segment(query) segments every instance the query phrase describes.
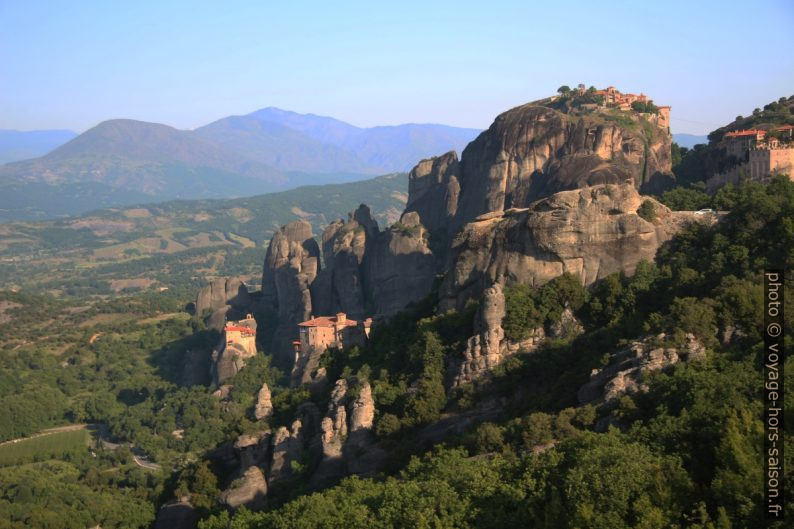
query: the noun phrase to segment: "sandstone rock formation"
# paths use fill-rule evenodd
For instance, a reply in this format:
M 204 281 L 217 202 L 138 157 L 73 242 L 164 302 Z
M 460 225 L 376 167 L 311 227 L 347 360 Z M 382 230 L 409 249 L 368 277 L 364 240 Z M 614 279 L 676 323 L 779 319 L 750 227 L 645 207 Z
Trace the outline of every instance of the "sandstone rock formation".
M 348 434 L 347 413 L 344 402 L 348 388 L 347 380 L 343 379 L 338 379 L 332 391 L 327 413 L 321 422 L 321 434 L 322 458 L 316 471 L 312 477 L 312 482 L 316 487 L 344 474 L 344 462 L 342 458 L 343 446 Z
M 561 191 L 602 184 L 621 184 L 631 181 L 637 190 L 645 192 L 659 192 L 672 182 L 671 161 L 672 137 L 665 122 L 657 116 L 630 112 L 621 114 L 620 120 L 608 112 L 577 113 L 549 108 L 546 101 L 538 101 L 514 108 L 498 116 L 490 127 L 467 146 L 459 162 L 454 152 L 419 162 L 409 175 L 409 196 L 406 211 L 417 211 L 423 225 L 437 236 L 444 234 L 451 238 L 465 225 L 481 215 L 516 208 L 524 208 L 535 201 Z
M 222 493 L 220 497 L 220 502 L 230 508 L 235 509 L 244 506 L 250 509 L 255 510 L 262 508 L 265 503 L 265 499 L 267 492 L 267 484 L 263 473 L 257 466 L 250 466 L 244 473 L 242 477 L 234 482 L 231 487 Z
M 531 352 L 546 338 L 542 328 L 536 329 L 530 337 L 518 343 L 511 342 L 505 338 L 502 322 L 505 315 L 505 299 L 502 286 L 497 283 L 484 290 L 481 304 L 475 316 L 474 327 L 475 335 L 469 338 L 461 357 L 451 357 L 447 371 L 449 379 L 448 386 L 454 387 L 474 380 L 484 375 L 498 365 L 507 357 L 520 351 Z
M 267 254 L 263 277 L 263 305 L 278 315 L 278 324 L 271 349 L 282 364 L 302 363 L 295 372 L 296 380 L 307 382 L 304 377 L 311 374 L 321 351 L 295 359 L 292 344 L 298 337 L 297 324 L 315 314 L 332 314 L 344 312 L 353 319 L 363 319 L 368 316 L 390 315 L 423 298 L 429 293 L 436 274 L 436 262 L 428 246 L 428 235 L 415 212 L 404 213 L 400 222 L 381 232 L 366 206 L 362 206 L 349 216 L 348 222 L 337 221 L 328 226 L 323 235 L 323 253 L 325 268 L 319 269 L 319 250 L 311 235 L 310 225 L 302 221 L 288 225 L 274 236 Z
M 686 342 L 683 347 L 674 347 L 664 343 L 669 339 L 664 333 L 658 336 L 634 342 L 628 347 L 619 351 L 613 355 L 608 366 L 591 373 L 590 381 L 579 389 L 578 398 L 581 404 L 597 401 L 612 401 L 626 395 L 648 390 L 644 380 L 644 374 L 664 369 L 680 361 L 689 361 L 706 358 L 706 347 L 692 334 L 686 334 Z
M 289 484 L 297 468 L 304 468 L 303 472 L 309 472 L 309 483 L 314 487 L 322 487 L 350 473 L 372 475 L 380 469 L 386 456 L 385 452 L 374 444 L 373 428 L 375 408 L 371 385 L 367 382 L 354 379 L 338 379 L 331 393 L 327 410 L 322 417 L 315 404 L 307 402 L 299 406 L 290 425 L 239 436 L 233 445 L 237 479 L 222 495 L 221 501 L 233 509 L 243 504 L 251 508 L 259 508 L 269 487 L 280 483 Z
M 245 364 L 248 359 L 253 357 L 257 354 L 256 339 L 257 323 L 253 317 L 248 317 L 242 320 L 226 322 L 219 341 L 212 353 L 211 373 L 213 383 L 219 385 L 239 372 Z
M 253 465 L 264 466 L 269 462 L 270 450 L 270 445 L 272 434 L 270 430 L 266 430 L 255 433 L 239 435 L 233 446 L 237 457 L 239 461 L 239 466 L 242 471 Z
M 194 529 L 198 524 L 200 517 L 199 513 L 188 500 L 187 498 L 183 498 L 177 501 L 168 502 L 160 507 L 155 521 L 153 525 L 153 529 Z
M 255 418 L 258 420 L 269 419 L 273 412 L 273 408 L 270 389 L 266 383 L 264 383 L 258 392 L 254 412 Z
M 351 319 L 362 319 L 366 317 L 367 301 L 370 294 L 365 259 L 372 248 L 379 232 L 377 222 L 372 219 L 369 208 L 362 204 L 356 211 L 350 214 L 347 223 L 340 220 L 331 223 L 323 232 L 322 241 L 323 256 L 325 267 L 318 275 L 311 288 L 313 305 L 317 314 L 332 314 L 340 311 L 346 313 Z
M 206 322 L 208 327 L 221 331 L 227 318 L 238 319 L 243 317 L 246 312 L 250 312 L 251 300 L 246 285 L 238 278 L 216 278 L 199 291 L 195 304 L 195 310 L 196 314 L 203 317 L 206 313 Z
M 561 191 L 602 184 L 622 184 L 629 181 L 639 190 L 645 183 L 671 173 L 671 134 L 653 117 L 640 117 L 632 113 L 624 114 L 631 124 L 620 124 L 599 113 L 572 116 L 541 105 L 531 103 L 510 110 L 498 116 L 490 128 L 469 144 L 462 154 L 460 181 L 461 190 L 456 223 L 461 226 L 482 214 L 527 206 L 536 200 Z
M 439 236 L 450 235 L 445 233 L 452 221 L 457 211 L 460 191 L 459 176 L 459 164 L 457 154 L 452 151 L 441 156 L 420 161 L 409 174 L 409 199 L 405 209 L 406 212 L 415 212 L 419 215 L 421 223 L 431 232 Z
M 482 215 L 467 225 L 453 241 L 447 265 L 448 271 L 440 291 L 441 309 L 462 308 L 469 298 L 478 298 L 486 288 L 496 282 L 508 284 L 518 282 L 538 286 L 566 272 L 579 276 L 586 285 L 620 270 L 631 274 L 640 260 L 652 261 L 659 246 L 690 221 L 713 221 L 687 212 L 673 212 L 651 198 L 642 197 L 630 183 L 618 185 L 602 185 L 560 192 L 531 204 L 529 208 Z M 646 199 L 654 204 L 656 218 L 651 221 L 643 219 L 636 212 Z
M 427 296 L 432 287 L 436 272 L 436 263 L 428 244 L 428 234 L 415 212 L 408 212 L 403 214 L 400 221 L 379 235 L 368 264 L 372 305 L 374 315 L 391 315 L 405 308 L 409 303 L 418 301 Z
M 555 338 L 572 339 L 584 333 L 584 327 L 575 316 L 570 307 L 566 307 L 563 311 L 559 320 L 551 325 L 551 336 Z
M 312 313 L 312 302 L 310 287 L 320 268 L 320 253 L 318 244 L 313 237 L 311 223 L 300 220 L 288 224 L 275 233 L 270 242 L 265 259 L 262 282 L 262 305 L 265 310 L 277 317 L 278 325 L 274 332 L 272 347 L 272 351 L 277 360 L 283 364 L 292 364 L 292 342 L 295 338 L 297 324 L 308 319 Z
M 272 438 L 272 459 L 269 466 L 268 482 L 272 483 L 292 477 L 294 472 L 293 463 L 300 463 L 304 452 L 316 452 L 316 444 L 312 440 L 317 437 L 319 426 L 319 412 L 313 403 L 309 402 L 299 406 L 296 416 L 289 429 L 283 426 L 277 429 Z

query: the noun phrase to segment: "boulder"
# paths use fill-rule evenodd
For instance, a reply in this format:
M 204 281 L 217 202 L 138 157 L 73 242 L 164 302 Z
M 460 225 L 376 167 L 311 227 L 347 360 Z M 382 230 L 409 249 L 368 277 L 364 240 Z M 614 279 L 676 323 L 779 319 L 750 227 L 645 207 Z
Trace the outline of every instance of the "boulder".
M 267 483 L 261 469 L 255 466 L 251 466 L 244 473 L 242 477 L 232 483 L 231 487 L 223 492 L 220 497 L 220 502 L 229 508 L 234 510 L 242 506 L 252 510 L 257 510 L 263 508 L 265 504 L 265 499 L 267 492 Z

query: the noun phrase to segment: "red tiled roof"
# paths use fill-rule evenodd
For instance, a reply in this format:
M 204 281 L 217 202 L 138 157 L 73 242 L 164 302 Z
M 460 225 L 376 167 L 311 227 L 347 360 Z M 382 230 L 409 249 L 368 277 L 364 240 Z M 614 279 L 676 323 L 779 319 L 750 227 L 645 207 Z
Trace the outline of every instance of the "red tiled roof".
M 756 130 L 754 129 L 752 130 L 733 131 L 725 134 L 725 137 L 736 137 L 751 136 L 755 136 L 759 134 L 764 135 L 767 133 L 763 130 Z
M 337 316 L 319 316 L 311 319 L 300 323 L 297 325 L 304 327 L 329 327 L 333 326 L 337 324 Z M 345 326 L 355 326 L 359 323 L 355 320 L 347 319 L 345 321 Z
M 256 332 L 255 330 L 249 327 L 233 325 L 228 324 L 224 327 L 224 331 L 235 331 L 240 332 L 246 334 L 255 334 Z

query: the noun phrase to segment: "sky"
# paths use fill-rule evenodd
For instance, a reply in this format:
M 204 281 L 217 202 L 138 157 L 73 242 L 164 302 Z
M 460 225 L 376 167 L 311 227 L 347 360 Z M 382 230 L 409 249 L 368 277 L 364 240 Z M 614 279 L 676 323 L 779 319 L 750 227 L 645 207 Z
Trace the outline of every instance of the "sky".
M 106 119 L 131 118 L 191 129 L 229 115 L 245 114 L 267 106 L 331 116 L 359 126 L 411 123 L 436 123 L 485 129 L 498 113 L 523 103 L 551 95 L 563 84 L 612 85 L 625 92 L 644 92 L 658 104 L 672 105 L 672 132 L 703 134 L 780 97 L 794 95 L 794 1 L 740 1 L 597 2 L 467 1 L 331 2 L 162 1 L 0 0 L 0 128 L 27 130 L 65 128 L 81 132 Z

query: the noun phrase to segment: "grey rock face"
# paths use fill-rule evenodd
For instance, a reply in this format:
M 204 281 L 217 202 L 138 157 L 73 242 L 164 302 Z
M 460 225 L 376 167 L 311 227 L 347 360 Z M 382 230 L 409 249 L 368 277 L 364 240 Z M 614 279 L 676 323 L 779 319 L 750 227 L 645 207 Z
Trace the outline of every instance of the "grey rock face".
M 502 325 L 502 321 L 505 315 L 505 299 L 502 286 L 497 283 L 484 290 L 481 304 L 475 316 L 474 327 L 475 335 L 467 340 L 465 349 L 460 357 L 451 357 L 448 367 L 449 386 L 453 387 L 470 382 L 485 375 L 506 358 L 520 351 L 529 352 L 534 351 L 546 336 L 542 328 L 536 329 L 530 337 L 518 343 L 513 343 L 506 339 Z
M 561 191 L 602 184 L 622 184 L 630 180 L 638 191 L 644 183 L 671 173 L 671 134 L 653 117 L 647 118 L 645 126 L 638 116 L 629 117 L 636 122 L 631 126 L 621 125 L 597 115 L 575 117 L 530 103 L 510 110 L 498 116 L 490 128 L 469 144 L 462 154 L 460 182 L 461 191 L 456 224 L 460 227 L 483 213 L 526 207 L 534 201 Z
M 271 393 L 267 384 L 265 382 L 258 392 L 254 412 L 255 418 L 258 420 L 268 419 L 273 413 L 273 407 L 271 397 Z
M 371 289 L 372 306 L 376 315 L 391 315 L 405 308 L 409 303 L 419 301 L 428 295 L 431 290 L 436 272 L 436 264 L 434 256 L 428 246 L 428 232 L 420 222 L 417 212 L 406 212 L 401 218 L 400 223 L 383 232 L 379 235 L 368 266 Z
M 362 204 L 356 211 L 350 214 L 347 222 L 337 221 L 330 224 L 323 233 L 322 240 L 323 255 L 325 266 L 312 285 L 312 300 L 318 314 L 332 314 L 340 311 L 355 319 L 365 318 L 367 300 L 369 296 L 369 288 L 365 260 L 379 233 L 377 222 L 372 219 L 369 208 Z
M 243 434 L 238 437 L 233 446 L 240 463 L 240 469 L 243 471 L 252 465 L 261 466 L 266 465 L 269 460 L 270 452 L 270 442 L 272 435 L 270 430 L 266 430 L 250 434 Z
M 319 447 L 314 440 L 318 436 L 319 424 L 319 412 L 313 403 L 307 402 L 298 407 L 296 417 L 289 429 L 283 426 L 277 429 L 272 438 L 272 456 L 269 468 L 268 482 L 272 483 L 289 478 L 293 476 L 293 463 L 301 463 L 304 452 L 309 453 L 311 457 L 318 457 Z
M 572 339 L 584 333 L 584 329 L 582 325 L 575 316 L 570 308 L 566 307 L 562 312 L 560 320 L 554 323 L 551 327 L 551 336 L 555 338 Z
M 374 421 L 375 407 L 370 384 L 367 382 L 363 382 L 360 387 L 359 394 L 353 402 L 350 417 L 350 432 L 353 433 L 363 430 L 371 430 Z
M 267 484 L 264 475 L 260 469 L 255 466 L 251 466 L 245 472 L 242 477 L 233 484 L 233 486 L 222 493 L 220 499 L 221 503 L 232 509 L 236 509 L 241 506 L 245 506 L 250 509 L 255 510 L 261 509 L 264 505 L 267 492 Z
M 688 212 L 673 212 L 653 199 L 641 196 L 631 184 L 602 185 L 558 193 L 534 203 L 527 209 L 488 213 L 465 226 L 453 242 L 447 264 L 448 272 L 439 292 L 441 309 L 462 308 L 469 298 L 478 298 L 487 287 L 496 282 L 510 284 L 518 282 L 538 286 L 566 272 L 579 276 L 586 285 L 620 270 L 631 274 L 640 260 L 652 261 L 659 246 L 688 222 L 700 219 Z M 656 219 L 650 222 L 640 217 L 636 211 L 646 199 L 655 205 Z
M 637 341 L 613 355 L 609 364 L 602 369 L 592 371 L 589 382 L 579 389 L 578 398 L 581 404 L 597 401 L 609 402 L 626 395 L 647 391 L 647 386 L 644 382 L 644 375 L 650 372 L 662 370 L 682 360 L 687 362 L 706 358 L 706 347 L 691 333 L 686 335 L 686 343 L 681 347 L 664 346 L 668 338 L 664 333 L 658 336 Z
M 251 301 L 248 291 L 244 283 L 238 278 L 217 278 L 201 289 L 198 294 L 195 305 L 196 314 L 200 316 L 208 314 L 206 322 L 209 327 L 217 330 L 221 330 L 227 318 L 232 319 L 238 319 L 244 317 L 246 312 L 250 311 Z
M 460 178 L 458 158 L 456 152 L 452 151 L 441 156 L 420 161 L 409 174 L 409 196 L 405 211 L 417 213 L 422 224 L 432 233 L 449 236 L 446 231 L 457 211 L 460 191 L 459 177 Z
M 262 306 L 278 316 L 278 324 L 273 337 L 272 350 L 275 357 L 284 365 L 292 362 L 292 341 L 297 339 L 297 324 L 308 319 L 312 313 L 312 301 L 310 286 L 320 270 L 320 253 L 318 244 L 313 238 L 311 226 L 308 222 L 300 220 L 288 224 L 275 233 L 270 242 L 265 259 L 262 283 Z

